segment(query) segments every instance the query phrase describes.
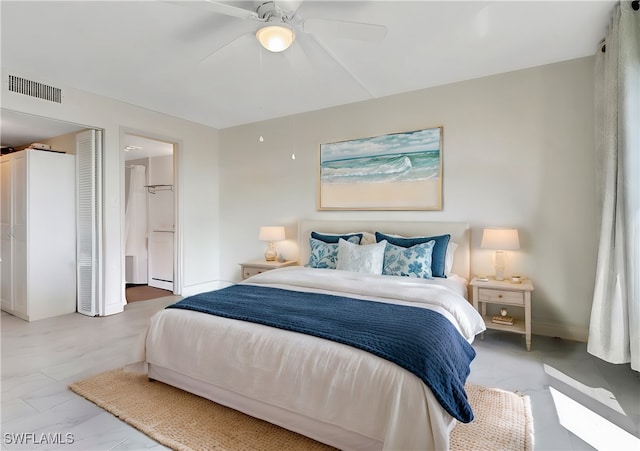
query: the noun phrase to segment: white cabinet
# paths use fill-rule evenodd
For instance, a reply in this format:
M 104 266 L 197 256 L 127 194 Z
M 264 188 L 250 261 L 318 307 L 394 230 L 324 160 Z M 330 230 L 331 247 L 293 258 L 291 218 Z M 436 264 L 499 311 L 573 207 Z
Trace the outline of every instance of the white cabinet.
M 76 312 L 76 239 L 75 188 L 75 157 L 71 155 L 35 150 L 25 150 L 0 156 L 0 287 L 1 309 L 28 321 L 30 321 Z

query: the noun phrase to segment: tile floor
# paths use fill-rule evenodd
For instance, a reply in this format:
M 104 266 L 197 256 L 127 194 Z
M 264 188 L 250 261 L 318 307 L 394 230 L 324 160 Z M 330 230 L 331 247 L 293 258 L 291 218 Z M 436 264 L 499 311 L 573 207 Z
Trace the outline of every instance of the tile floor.
M 122 366 L 133 360 L 141 332 L 152 314 L 179 298 L 168 297 L 160 299 L 129 304 L 124 313 L 108 317 L 91 318 L 75 314 L 29 323 L 2 312 L 1 323 L 1 416 L 2 450 L 25 449 L 137 450 L 144 449 L 166 449 L 131 427 L 67 389 L 67 384 L 100 372 Z M 630 370 L 628 365 L 612 365 L 586 354 L 586 344 L 534 335 L 531 353 L 525 350 L 522 336 L 491 330 L 473 344 L 477 353 L 468 382 L 520 392 L 530 396 L 535 425 L 535 450 L 588 450 L 594 448 L 560 425 L 550 388 L 558 390 L 636 437 L 640 437 L 640 374 Z M 34 433 L 39 437 L 41 433 L 73 434 L 73 442 L 62 445 L 19 446 L 12 442 L 12 433 Z

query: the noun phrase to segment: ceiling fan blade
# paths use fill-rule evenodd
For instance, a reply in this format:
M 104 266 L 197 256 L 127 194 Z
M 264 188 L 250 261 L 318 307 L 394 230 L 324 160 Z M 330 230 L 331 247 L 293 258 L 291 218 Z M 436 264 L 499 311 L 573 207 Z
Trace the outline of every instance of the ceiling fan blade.
M 321 35 L 324 37 L 336 37 L 366 41 L 377 42 L 383 40 L 387 32 L 387 28 L 382 25 L 354 22 L 337 20 L 321 19 L 313 18 L 315 19 L 305 19 L 302 28 L 304 32 L 317 35 Z
M 170 2 L 181 6 L 185 6 L 197 8 L 211 12 L 227 15 L 243 19 L 258 19 L 258 14 L 254 11 L 249 10 L 230 5 L 223 3 L 210 0 L 199 0 L 197 1 L 184 0 L 180 1 L 172 1 Z
M 323 43 L 321 39 L 312 34 L 314 40 L 324 52 L 336 62 L 352 80 L 353 80 L 372 98 L 376 97 L 374 94 L 358 76 L 351 70 L 348 67 L 340 58 Z
M 245 40 L 249 37 L 254 38 L 254 33 L 248 32 L 235 37 L 229 41 L 224 43 L 216 48 L 207 55 L 200 59 L 200 63 L 203 63 L 219 52 L 226 48 L 231 47 L 238 42 Z
M 301 33 L 297 36 L 296 41 L 297 45 L 293 45 L 285 52 L 283 52 L 291 72 L 296 74 L 303 79 L 310 79 L 316 70 L 307 52 L 306 48 L 308 48 L 308 41 L 315 38 L 311 35 Z
M 295 13 L 303 2 L 303 0 L 276 0 L 276 3 L 279 8 L 284 11 L 288 13 Z

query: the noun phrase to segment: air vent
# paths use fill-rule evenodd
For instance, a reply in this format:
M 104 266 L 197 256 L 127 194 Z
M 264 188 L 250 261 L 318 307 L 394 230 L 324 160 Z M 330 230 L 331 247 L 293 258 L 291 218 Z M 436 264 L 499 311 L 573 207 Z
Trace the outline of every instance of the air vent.
M 9 75 L 9 91 L 18 93 L 58 103 L 61 103 L 61 89 L 23 78 L 11 75 Z

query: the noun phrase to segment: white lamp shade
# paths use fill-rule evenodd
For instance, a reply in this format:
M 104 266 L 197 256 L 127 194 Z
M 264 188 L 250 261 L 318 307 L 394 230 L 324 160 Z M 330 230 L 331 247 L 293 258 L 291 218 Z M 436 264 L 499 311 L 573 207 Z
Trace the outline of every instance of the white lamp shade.
M 281 241 L 285 239 L 285 230 L 283 226 L 261 226 L 259 233 L 259 240 L 272 242 L 275 241 Z
M 499 250 L 514 250 L 520 248 L 519 242 L 518 229 L 502 228 L 484 228 L 481 244 L 481 248 Z
M 256 37 L 262 46 L 266 49 L 272 52 L 281 52 L 290 47 L 295 38 L 295 34 L 292 29 L 282 25 L 269 25 L 259 29 L 256 33 Z

